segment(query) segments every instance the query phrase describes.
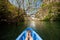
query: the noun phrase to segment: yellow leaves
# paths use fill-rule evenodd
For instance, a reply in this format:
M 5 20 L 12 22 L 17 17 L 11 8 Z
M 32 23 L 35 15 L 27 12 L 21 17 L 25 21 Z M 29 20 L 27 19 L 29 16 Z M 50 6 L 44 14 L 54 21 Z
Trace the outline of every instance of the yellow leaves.
M 37 0 L 34 0 L 34 2 L 37 2 Z

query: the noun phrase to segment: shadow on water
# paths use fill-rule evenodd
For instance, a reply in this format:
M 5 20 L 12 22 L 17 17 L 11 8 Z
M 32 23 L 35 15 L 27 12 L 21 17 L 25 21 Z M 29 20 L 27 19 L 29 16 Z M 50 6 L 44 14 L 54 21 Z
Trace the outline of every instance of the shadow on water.
M 60 22 L 55 22 L 43 21 L 27 21 L 23 22 L 20 22 L 20 25 L 18 26 L 14 25 L 16 24 L 11 24 L 7 25 L 7 23 L 2 23 L 5 25 L 0 26 L 0 37 L 1 35 L 0 39 L 3 40 L 15 40 L 22 31 L 28 27 L 30 27 L 34 29 L 42 38 L 44 40 L 59 40 L 60 38 L 59 39 L 60 35 L 59 37 L 60 33 Z
M 41 36 L 43 40 L 59 40 L 60 38 L 59 39 L 60 35 L 59 37 L 60 33 L 59 30 L 60 32 L 60 21 L 29 21 L 24 23 L 28 26 L 26 27 L 31 27 L 32 28 Z
M 15 40 L 18 35 L 24 30 L 25 26 L 24 27 L 24 22 L 20 22 L 20 25 L 18 26 L 17 27 L 15 23 L 13 23 L 9 24 L 5 22 L 1 22 L 3 23 L 0 23 L 0 40 Z M 22 29 L 22 27 L 23 27 L 23 28 Z

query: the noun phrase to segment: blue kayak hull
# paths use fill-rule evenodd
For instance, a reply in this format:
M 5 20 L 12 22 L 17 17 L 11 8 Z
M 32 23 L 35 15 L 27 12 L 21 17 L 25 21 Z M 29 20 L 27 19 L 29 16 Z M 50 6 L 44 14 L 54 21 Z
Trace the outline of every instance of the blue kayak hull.
M 17 40 L 25 40 L 27 31 L 28 30 L 32 31 L 31 32 L 31 34 L 33 38 L 33 40 L 42 40 L 42 39 L 32 28 L 28 28 L 22 32 L 16 39 Z

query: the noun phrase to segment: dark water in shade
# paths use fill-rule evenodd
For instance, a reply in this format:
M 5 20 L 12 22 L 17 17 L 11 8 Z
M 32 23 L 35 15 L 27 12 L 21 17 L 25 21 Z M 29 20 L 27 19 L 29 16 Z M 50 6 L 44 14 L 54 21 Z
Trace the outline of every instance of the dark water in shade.
M 18 26 L 14 25 L 16 24 L 11 24 L 7 25 L 7 23 L 2 23 L 6 25 L 1 25 L 0 28 L 0 40 L 15 40 L 22 31 L 28 27 L 30 27 L 34 29 L 42 38 L 44 40 L 60 40 L 60 21 L 48 22 L 50 21 L 27 21 L 23 22 L 20 22 L 20 25 Z

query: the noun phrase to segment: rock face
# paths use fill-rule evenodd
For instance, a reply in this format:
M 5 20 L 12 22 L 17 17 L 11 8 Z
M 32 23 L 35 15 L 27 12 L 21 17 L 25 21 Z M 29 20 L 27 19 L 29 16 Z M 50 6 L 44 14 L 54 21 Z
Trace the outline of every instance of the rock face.
M 10 4 L 8 0 L 0 0 L 0 20 L 1 18 L 0 22 L 4 21 L 7 22 L 16 22 L 17 21 L 18 13 L 18 9 L 19 9 L 19 19 L 20 21 L 24 21 L 24 16 L 26 16 L 26 15 L 25 11 L 21 9 L 22 8 L 17 8 L 11 4 Z
M 35 14 L 35 17 L 40 19 L 41 20 L 60 20 L 60 0 L 55 0 L 57 1 L 53 0 L 48 1 L 50 0 L 43 0 L 43 2 L 40 8 L 39 7 L 39 11 Z
M 51 2 L 59 2 L 60 0 L 43 0 L 43 3 L 47 3 L 47 4 Z

